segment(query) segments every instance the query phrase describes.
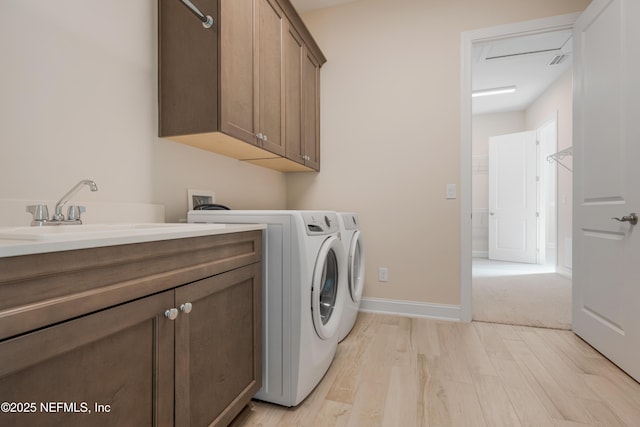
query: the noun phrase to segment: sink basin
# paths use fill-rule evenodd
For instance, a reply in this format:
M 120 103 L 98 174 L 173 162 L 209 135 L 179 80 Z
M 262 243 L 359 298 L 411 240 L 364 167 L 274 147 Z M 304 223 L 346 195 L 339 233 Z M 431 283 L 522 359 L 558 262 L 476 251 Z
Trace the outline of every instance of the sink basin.
M 224 228 L 225 224 L 196 224 L 174 223 L 126 223 L 124 224 L 97 224 L 65 225 L 34 227 L 20 227 L 0 228 L 0 239 L 21 240 L 50 240 L 94 238 L 99 237 L 167 233 L 187 231 L 200 229 L 204 227 L 209 229 L 214 228 Z

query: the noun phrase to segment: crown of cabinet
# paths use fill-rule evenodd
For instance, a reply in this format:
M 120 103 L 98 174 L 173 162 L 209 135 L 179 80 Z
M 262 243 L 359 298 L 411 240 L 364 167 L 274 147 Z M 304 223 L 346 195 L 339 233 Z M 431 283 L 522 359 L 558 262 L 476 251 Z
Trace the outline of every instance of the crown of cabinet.
M 286 172 L 320 170 L 320 144 L 319 99 L 320 68 L 326 59 L 289 0 L 202 0 L 197 4 L 204 14 L 213 16 L 215 26 L 206 30 L 178 0 L 158 0 L 159 18 L 159 136 L 168 139 L 266 167 Z

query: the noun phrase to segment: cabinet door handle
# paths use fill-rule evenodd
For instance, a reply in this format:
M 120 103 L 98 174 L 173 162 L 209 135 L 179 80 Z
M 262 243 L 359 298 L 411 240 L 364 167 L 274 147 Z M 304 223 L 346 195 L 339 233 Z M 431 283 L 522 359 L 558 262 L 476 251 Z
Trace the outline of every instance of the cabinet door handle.
M 192 303 L 188 302 L 181 304 L 180 309 L 180 310 L 186 314 L 190 313 L 191 312 L 193 307 Z
M 267 135 L 265 133 L 263 136 L 263 142 L 266 142 L 268 139 Z
M 165 317 L 166 317 L 170 320 L 175 320 L 179 314 L 177 309 L 176 308 L 172 308 L 165 311 Z

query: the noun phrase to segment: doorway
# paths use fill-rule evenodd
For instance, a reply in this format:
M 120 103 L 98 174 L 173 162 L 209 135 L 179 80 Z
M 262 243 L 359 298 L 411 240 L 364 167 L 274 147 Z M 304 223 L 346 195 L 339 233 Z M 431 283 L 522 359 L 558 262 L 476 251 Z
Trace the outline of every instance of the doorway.
M 463 33 L 462 42 L 462 116 L 461 133 L 462 137 L 461 148 L 461 169 L 462 181 L 469 189 L 473 188 L 475 166 L 478 158 L 472 147 L 473 133 L 472 123 L 474 119 L 471 106 L 472 81 L 472 72 L 474 61 L 478 58 L 473 55 L 473 47 L 479 44 L 485 45 L 494 40 L 503 40 L 521 37 L 538 38 L 545 33 L 571 29 L 578 14 L 572 14 Z M 474 311 L 473 307 L 474 259 L 475 254 L 473 230 L 477 216 L 473 205 L 474 193 L 468 191 L 461 194 L 462 215 L 461 220 L 462 237 L 461 298 L 461 320 L 472 321 Z M 519 269 L 514 265 L 480 265 L 476 262 L 479 277 L 487 277 L 486 271 L 503 270 L 507 272 Z M 494 275 L 496 282 L 501 281 L 520 282 L 527 276 L 528 282 L 535 283 L 535 274 L 515 274 L 511 276 L 507 274 Z M 542 187 L 538 196 L 548 200 L 553 200 L 546 209 L 552 209 L 559 197 L 570 206 L 570 197 L 551 194 L 548 187 Z M 544 266 L 544 258 L 553 259 L 558 250 L 558 246 L 546 245 L 553 242 L 555 236 L 546 232 L 543 237 L 549 242 L 539 242 L 547 252 L 548 257 L 542 256 L 542 262 Z M 547 267 L 542 269 L 542 274 L 556 274 Z M 543 128 L 544 122 L 539 121 L 537 125 Z M 541 290 L 545 286 L 541 284 L 535 290 Z M 498 277 L 512 277 L 510 279 L 498 279 Z M 560 117 L 566 124 L 567 117 Z M 560 245 L 566 250 L 566 242 Z M 557 298 L 550 295 L 550 301 Z M 502 306 L 510 306 L 508 302 Z
M 489 322 L 541 327 L 567 330 L 571 328 L 571 280 L 556 273 L 557 223 L 558 210 L 556 200 L 557 176 L 557 165 L 548 163 L 547 158 L 557 151 L 557 113 L 536 130 L 489 137 L 489 177 L 480 173 L 474 173 L 474 204 L 488 200 L 488 238 L 483 242 L 478 235 L 482 230 L 480 221 L 475 220 L 473 230 L 475 247 L 472 268 L 473 304 L 472 320 Z M 484 189 L 483 181 L 489 181 L 488 196 Z M 487 252 L 478 251 L 483 246 L 488 248 Z M 475 213 L 479 207 L 474 206 Z

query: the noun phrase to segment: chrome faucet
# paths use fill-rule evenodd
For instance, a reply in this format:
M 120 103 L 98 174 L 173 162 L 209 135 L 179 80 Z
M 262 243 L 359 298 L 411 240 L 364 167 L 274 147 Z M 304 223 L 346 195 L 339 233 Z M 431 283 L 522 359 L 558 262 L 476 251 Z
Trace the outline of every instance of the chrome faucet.
M 82 212 L 85 212 L 85 206 L 74 205 L 69 207 L 67 218 L 65 219 L 62 209 L 67 202 L 85 185 L 89 186 L 91 191 L 94 192 L 98 190 L 96 183 L 92 180 L 82 180 L 69 190 L 56 204 L 54 214 L 52 218 L 48 220 L 48 208 L 45 204 L 27 206 L 26 211 L 33 214 L 32 226 L 71 224 L 82 224 L 80 217 Z
M 98 190 L 97 186 L 95 182 L 91 180 L 83 180 L 78 183 L 65 194 L 57 203 L 55 207 L 55 211 L 52 220 L 55 221 L 63 221 L 66 219 L 62 213 L 62 209 L 65 204 L 81 189 L 83 185 L 88 185 L 93 193 Z

